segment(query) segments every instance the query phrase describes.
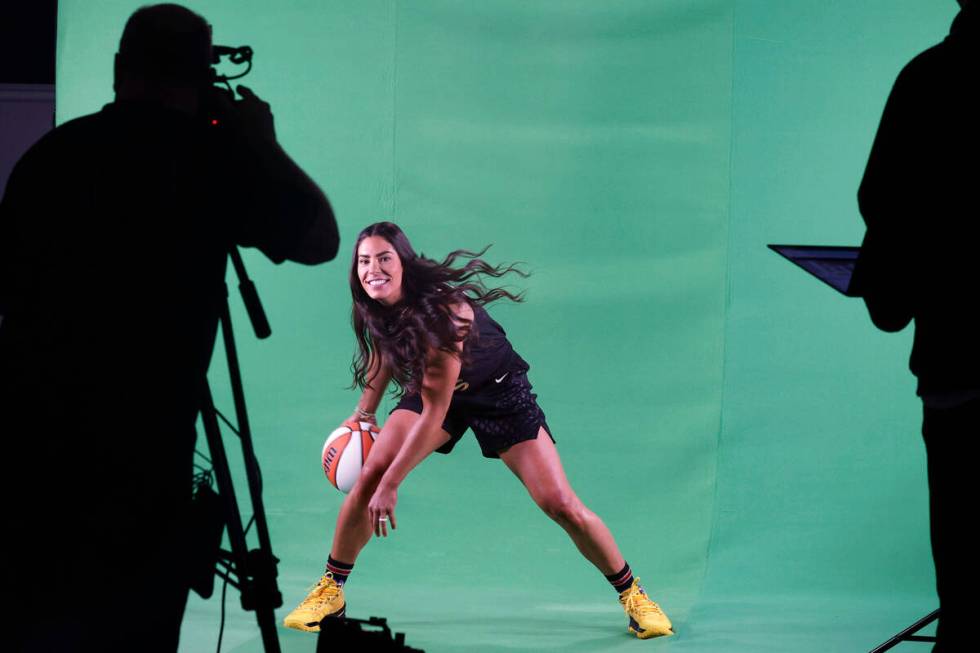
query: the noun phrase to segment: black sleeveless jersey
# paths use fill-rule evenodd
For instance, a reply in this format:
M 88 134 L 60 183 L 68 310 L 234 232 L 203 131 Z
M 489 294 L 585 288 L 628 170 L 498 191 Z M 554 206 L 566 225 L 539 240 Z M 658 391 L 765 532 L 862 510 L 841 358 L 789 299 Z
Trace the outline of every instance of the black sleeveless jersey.
M 490 383 L 500 383 L 502 376 L 513 371 L 528 370 L 528 365 L 515 351 L 506 337 L 506 332 L 496 321 L 492 319 L 483 307 L 474 305 L 474 318 L 470 336 L 465 342 L 463 348 L 463 363 L 454 393 L 470 393 Z

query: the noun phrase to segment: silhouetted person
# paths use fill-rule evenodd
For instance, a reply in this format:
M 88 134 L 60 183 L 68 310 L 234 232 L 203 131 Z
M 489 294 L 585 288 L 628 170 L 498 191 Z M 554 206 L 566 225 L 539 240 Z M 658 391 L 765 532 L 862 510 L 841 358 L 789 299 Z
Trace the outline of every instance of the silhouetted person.
M 875 325 L 886 331 L 900 331 L 914 319 L 915 331 L 910 366 L 918 381 L 918 393 L 924 404 L 923 434 L 927 449 L 932 543 L 941 613 L 935 652 L 966 651 L 977 566 L 971 530 L 976 512 L 977 439 L 980 435 L 980 321 L 976 311 L 980 290 L 980 197 L 977 193 L 980 117 L 974 97 L 980 72 L 980 7 L 975 0 L 961 0 L 962 9 L 952 25 L 948 38 L 917 56 L 902 70 L 889 97 L 859 191 L 859 204 L 867 229 L 855 277 Z
M 127 21 L 115 63 L 115 101 L 98 112 L 58 126 L 24 155 L 11 175 L 0 209 L 0 428 L 3 440 L 3 590 L 8 607 L 0 649 L 37 651 L 175 651 L 187 594 L 186 557 L 193 536 L 186 528 L 200 387 L 211 357 L 224 290 L 227 250 L 234 244 L 258 247 L 270 260 L 314 264 L 334 258 L 338 247 L 337 225 L 325 195 L 276 144 L 270 107 L 245 88 L 238 103 L 215 97 L 209 81 L 211 28 L 201 17 L 175 4 L 141 8 Z M 224 118 L 216 128 L 200 115 L 202 97 L 223 104 Z

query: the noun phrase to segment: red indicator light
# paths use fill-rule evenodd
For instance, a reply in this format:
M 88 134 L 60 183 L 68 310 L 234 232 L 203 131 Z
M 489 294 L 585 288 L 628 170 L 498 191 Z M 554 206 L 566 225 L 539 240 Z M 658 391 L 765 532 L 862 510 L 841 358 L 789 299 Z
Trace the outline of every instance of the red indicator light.
M 213 126 L 217 126 L 219 123 L 220 122 L 216 119 L 212 119 L 211 121 L 211 125 Z

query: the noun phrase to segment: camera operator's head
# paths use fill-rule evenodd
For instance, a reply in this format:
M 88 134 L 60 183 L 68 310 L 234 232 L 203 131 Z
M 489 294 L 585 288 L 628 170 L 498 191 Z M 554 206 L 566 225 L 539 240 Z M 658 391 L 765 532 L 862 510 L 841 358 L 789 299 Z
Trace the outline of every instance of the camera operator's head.
M 117 100 L 131 100 L 156 102 L 190 113 L 197 113 L 200 91 L 210 82 L 211 46 L 211 28 L 204 18 L 180 5 L 172 4 L 159 4 L 140 8 L 127 20 L 115 59 L 114 86 Z

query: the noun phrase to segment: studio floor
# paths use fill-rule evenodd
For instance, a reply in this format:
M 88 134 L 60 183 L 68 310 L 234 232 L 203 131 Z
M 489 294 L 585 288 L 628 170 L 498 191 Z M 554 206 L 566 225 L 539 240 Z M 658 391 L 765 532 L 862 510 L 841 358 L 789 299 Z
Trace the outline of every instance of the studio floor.
M 671 609 L 671 600 L 658 598 L 671 617 L 677 634 L 672 637 L 641 641 L 626 633 L 626 621 L 613 596 L 592 590 L 574 598 L 563 591 L 487 590 L 465 585 L 436 590 L 420 585 L 385 590 L 380 587 L 351 587 L 348 595 L 350 617 L 385 616 L 393 631 L 406 634 L 406 645 L 429 652 L 566 651 L 574 652 L 647 650 L 668 652 L 735 653 L 789 652 L 796 653 L 847 653 L 868 651 L 934 609 L 919 598 L 898 596 L 856 600 L 845 597 L 750 597 L 699 601 L 694 607 Z M 213 607 L 194 597 L 188 607 L 180 652 L 203 653 L 216 650 L 218 626 Z M 242 612 L 231 592 L 222 651 L 241 653 L 262 652 L 263 648 L 253 614 Z M 279 628 L 282 651 L 289 653 L 314 652 L 316 635 Z M 909 642 L 892 649 L 898 653 L 928 653 L 929 644 Z M 283 587 L 289 596 L 303 592 L 303 587 Z M 280 620 L 286 611 L 280 608 L 276 615 Z

